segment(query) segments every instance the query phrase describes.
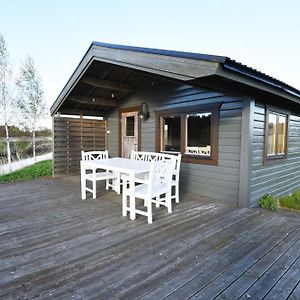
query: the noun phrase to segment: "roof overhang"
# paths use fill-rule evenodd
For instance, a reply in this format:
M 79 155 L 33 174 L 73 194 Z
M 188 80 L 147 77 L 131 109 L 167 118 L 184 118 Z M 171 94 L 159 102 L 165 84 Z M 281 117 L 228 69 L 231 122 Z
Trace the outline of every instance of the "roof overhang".
M 196 78 L 208 76 L 215 74 L 218 67 L 218 62 L 214 61 L 202 60 L 190 58 L 170 56 L 165 53 L 159 54 L 145 52 L 141 52 L 132 50 L 107 47 L 102 45 L 92 43 L 92 44 L 88 50 L 54 103 L 51 108 L 51 116 L 58 112 L 63 103 L 70 95 L 75 86 L 82 81 L 84 81 L 84 76 L 91 66 L 97 62 L 100 63 L 117 67 L 121 70 L 124 69 L 151 75 L 157 76 L 162 78 L 185 82 L 193 80 Z
M 90 114 L 96 111 L 101 111 L 104 107 L 109 108 L 117 106 L 119 100 L 127 94 L 145 85 L 147 80 L 141 80 L 137 77 L 150 78 L 150 82 L 155 78 L 180 82 L 192 85 L 200 85 L 206 82 L 222 83 L 229 82 L 233 85 L 245 87 L 249 92 L 256 91 L 260 94 L 266 93 L 298 105 L 300 101 L 300 92 L 292 87 L 256 70 L 236 62 L 226 57 L 184 52 L 152 49 L 108 44 L 93 42 L 50 109 L 52 115 L 66 110 L 66 103 L 76 103 L 78 110 Z M 85 86 L 89 84 L 89 89 Z
M 273 95 L 276 97 L 280 97 L 300 105 L 300 91 L 292 87 L 262 73 L 256 71 L 250 68 L 235 62 L 231 61 L 232 62 L 226 62 L 218 67 L 217 71 L 215 75 L 231 81 L 245 86 L 256 90 L 261 93 L 261 92 L 265 92 Z

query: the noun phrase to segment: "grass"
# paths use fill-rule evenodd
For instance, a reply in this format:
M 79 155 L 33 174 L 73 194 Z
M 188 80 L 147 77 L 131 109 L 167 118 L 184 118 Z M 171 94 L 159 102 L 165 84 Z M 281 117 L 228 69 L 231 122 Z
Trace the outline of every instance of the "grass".
M 295 210 L 300 211 L 300 190 L 297 190 L 292 194 L 288 196 L 282 197 L 279 200 L 280 206 L 282 207 L 291 209 Z
M 0 176 L 0 182 L 12 182 L 22 180 L 36 179 L 35 178 L 51 176 L 52 174 L 52 162 L 51 160 L 48 160 L 44 161 L 38 162 L 30 166 L 28 166 L 14 172 L 4 175 Z

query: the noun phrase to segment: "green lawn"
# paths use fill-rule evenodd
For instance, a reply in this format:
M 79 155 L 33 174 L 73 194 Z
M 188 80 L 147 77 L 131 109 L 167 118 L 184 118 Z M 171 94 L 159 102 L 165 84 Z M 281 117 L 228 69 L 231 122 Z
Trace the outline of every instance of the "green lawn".
M 300 190 L 298 190 L 292 194 L 288 196 L 282 197 L 279 200 L 281 208 L 282 207 L 291 209 L 298 210 L 300 211 Z
M 48 160 L 44 161 L 38 162 L 32 165 L 21 169 L 12 173 L 0 176 L 0 182 L 12 182 L 22 180 L 34 179 L 34 178 L 51 176 L 52 174 L 52 160 Z

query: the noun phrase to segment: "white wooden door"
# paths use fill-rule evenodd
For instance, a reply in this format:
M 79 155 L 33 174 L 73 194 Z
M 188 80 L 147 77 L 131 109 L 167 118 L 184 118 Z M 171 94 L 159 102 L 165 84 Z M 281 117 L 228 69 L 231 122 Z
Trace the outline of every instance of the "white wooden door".
M 137 111 L 134 111 L 130 112 L 123 112 L 121 115 L 121 151 L 122 157 L 127 158 L 129 158 L 131 154 L 132 149 L 133 150 L 137 151 L 138 149 L 139 128 L 138 124 L 139 120 L 138 117 L 138 113 Z

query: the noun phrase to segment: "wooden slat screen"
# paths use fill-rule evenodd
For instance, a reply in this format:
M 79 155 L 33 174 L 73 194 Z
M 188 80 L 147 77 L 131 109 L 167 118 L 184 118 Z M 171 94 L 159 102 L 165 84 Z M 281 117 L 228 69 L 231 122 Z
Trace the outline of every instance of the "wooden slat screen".
M 53 153 L 53 175 L 74 174 L 78 174 L 80 169 L 81 151 L 104 150 L 106 149 L 107 142 L 106 125 L 106 121 L 98 120 L 81 119 L 61 117 L 54 117 L 53 122 L 53 127 L 54 135 L 53 142 L 54 146 Z

